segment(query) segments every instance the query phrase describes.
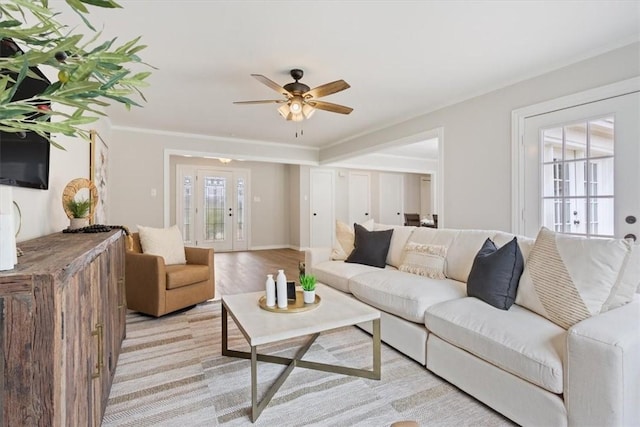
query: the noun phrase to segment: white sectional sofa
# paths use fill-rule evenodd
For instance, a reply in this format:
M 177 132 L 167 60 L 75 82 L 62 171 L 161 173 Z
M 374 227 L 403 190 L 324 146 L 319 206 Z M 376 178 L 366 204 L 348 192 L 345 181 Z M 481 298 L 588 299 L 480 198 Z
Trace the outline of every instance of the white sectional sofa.
M 423 365 L 430 370 L 519 424 L 527 426 L 640 426 L 640 295 L 636 294 L 632 302 L 586 319 L 566 329 L 515 303 L 507 310 L 498 309 L 476 298 L 467 296 L 466 283 L 476 254 L 488 237 L 499 247 L 513 239 L 513 235 L 499 231 L 435 229 L 420 227 L 395 227 L 384 269 L 331 259 L 332 248 L 314 248 L 307 250 L 305 259 L 307 272 L 315 275 L 319 281 L 381 310 L 382 340 Z M 436 243 L 447 247 L 444 279 L 434 279 L 398 270 L 407 240 Z M 534 244 L 534 239 L 519 237 L 518 243 L 525 261 Z M 375 229 L 389 228 L 376 224 Z

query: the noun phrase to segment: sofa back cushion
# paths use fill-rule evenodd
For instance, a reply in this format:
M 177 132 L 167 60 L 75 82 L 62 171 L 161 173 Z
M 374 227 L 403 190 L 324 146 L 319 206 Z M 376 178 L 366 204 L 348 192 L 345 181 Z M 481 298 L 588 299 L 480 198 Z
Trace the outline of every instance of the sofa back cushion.
M 508 233 L 501 231 L 497 231 L 493 239 L 492 239 L 497 247 L 499 248 L 503 246 L 508 243 L 516 236 L 518 244 L 524 260 L 526 261 L 533 246 L 536 239 L 520 235 L 516 235 Z
M 405 246 L 410 237 L 417 227 L 413 226 L 404 226 L 388 225 L 375 223 L 373 229 L 373 230 L 377 231 L 393 229 L 389 250 L 387 255 L 386 264 L 390 265 L 397 268 L 401 265 L 403 258 Z
M 493 239 L 496 233 L 495 231 L 487 230 L 459 230 L 447 251 L 446 273 L 447 277 L 466 283 L 476 255 L 487 239 Z

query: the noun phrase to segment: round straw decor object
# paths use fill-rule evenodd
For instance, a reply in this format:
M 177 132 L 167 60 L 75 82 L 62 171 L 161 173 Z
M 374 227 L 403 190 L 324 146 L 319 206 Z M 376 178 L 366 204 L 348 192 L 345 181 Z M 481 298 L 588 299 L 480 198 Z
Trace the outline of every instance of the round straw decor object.
M 93 182 L 85 178 L 76 178 L 68 183 L 63 192 L 62 197 L 62 204 L 66 214 L 69 219 L 73 218 L 73 215 L 67 206 L 70 201 L 75 199 L 75 197 L 79 190 L 85 188 L 89 189 L 91 205 L 90 210 L 90 215 L 93 213 L 98 202 L 99 198 L 97 189 Z

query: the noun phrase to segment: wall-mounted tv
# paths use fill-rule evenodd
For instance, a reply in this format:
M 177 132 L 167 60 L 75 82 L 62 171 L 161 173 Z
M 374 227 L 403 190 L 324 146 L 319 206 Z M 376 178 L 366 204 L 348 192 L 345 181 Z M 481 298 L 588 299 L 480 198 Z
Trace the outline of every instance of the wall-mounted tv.
M 15 133 L 0 132 L 0 184 L 41 189 L 48 189 L 49 180 L 50 144 L 47 139 L 33 132 Z M 32 66 L 31 70 L 38 75 L 41 79 L 27 77 L 22 82 L 12 99 L 17 100 L 29 98 L 42 92 L 50 83 L 41 71 Z M 0 42 L 0 57 L 7 57 L 22 53 L 21 49 L 9 38 L 3 38 Z
M 50 144 L 48 140 L 30 131 L 24 139 L 19 138 L 17 134 L 0 132 L 0 184 L 41 189 L 48 189 L 49 181 Z

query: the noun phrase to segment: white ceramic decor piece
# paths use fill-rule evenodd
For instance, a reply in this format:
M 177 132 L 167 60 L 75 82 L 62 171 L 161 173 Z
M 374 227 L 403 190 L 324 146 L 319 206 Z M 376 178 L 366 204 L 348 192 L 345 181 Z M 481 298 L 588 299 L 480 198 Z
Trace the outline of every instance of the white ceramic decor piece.
M 287 280 L 283 270 L 278 270 L 277 280 L 277 304 L 278 308 L 286 308 L 288 303 L 287 300 Z
M 276 287 L 274 279 L 272 274 L 268 274 L 266 282 L 266 304 L 268 307 L 272 307 L 276 305 Z
M 14 224 L 13 211 L 13 197 L 12 188 L 8 186 L 4 186 L 0 185 L 0 270 L 12 270 L 17 263 L 17 256 Z

